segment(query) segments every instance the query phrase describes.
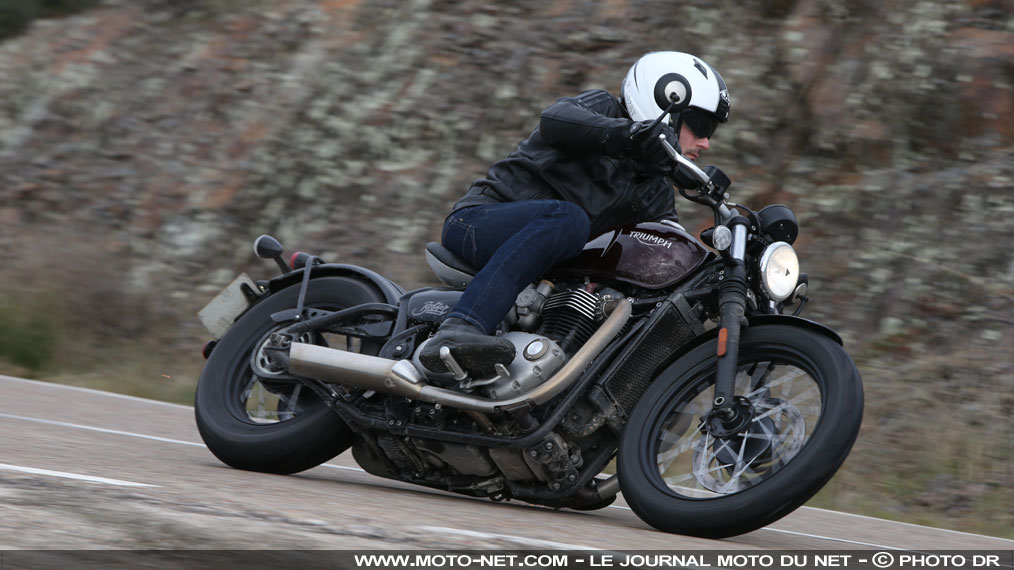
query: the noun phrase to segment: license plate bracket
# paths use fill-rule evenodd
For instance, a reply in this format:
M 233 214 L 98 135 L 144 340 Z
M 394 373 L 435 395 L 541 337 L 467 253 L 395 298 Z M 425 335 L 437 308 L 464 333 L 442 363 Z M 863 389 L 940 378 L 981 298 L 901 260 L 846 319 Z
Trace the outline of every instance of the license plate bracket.
M 243 312 L 251 305 L 251 301 L 244 289 L 245 288 L 252 292 L 257 292 L 258 288 L 252 279 L 245 273 L 240 275 L 228 285 L 210 302 L 198 312 L 198 318 L 215 339 L 221 338 Z

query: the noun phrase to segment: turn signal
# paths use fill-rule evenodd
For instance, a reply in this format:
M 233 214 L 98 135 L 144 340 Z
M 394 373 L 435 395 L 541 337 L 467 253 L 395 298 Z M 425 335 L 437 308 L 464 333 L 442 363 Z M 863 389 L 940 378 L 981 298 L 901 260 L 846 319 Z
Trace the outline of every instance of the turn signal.
M 207 360 L 210 356 L 218 341 L 217 340 L 213 340 L 206 343 L 205 344 L 202 349 L 202 356 Z
M 290 266 L 294 269 L 300 269 L 304 267 L 311 256 L 307 252 L 298 251 L 293 254 L 290 259 Z

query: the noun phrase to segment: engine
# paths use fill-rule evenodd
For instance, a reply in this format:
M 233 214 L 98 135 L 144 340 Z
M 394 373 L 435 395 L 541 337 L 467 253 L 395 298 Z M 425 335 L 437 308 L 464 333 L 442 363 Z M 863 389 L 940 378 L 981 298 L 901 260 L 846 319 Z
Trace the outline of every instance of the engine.
M 609 312 L 610 305 L 623 297 L 619 292 L 605 287 L 594 292 L 591 285 L 581 284 L 557 288 L 547 280 L 535 285 L 530 285 L 518 295 L 516 304 L 508 318 L 511 330 L 502 334 L 502 338 L 514 343 L 516 356 L 508 366 L 498 366 L 496 376 L 491 378 L 466 378 L 457 382 L 456 388 L 464 392 L 477 393 L 492 399 L 505 399 L 525 393 L 549 379 L 594 333 Z M 426 374 L 444 385 L 454 382 L 451 374 Z M 425 345 L 424 341 L 416 350 L 414 359 L 418 370 L 426 370 L 418 360 L 418 355 Z
M 600 311 L 600 297 L 581 289 L 572 289 L 556 293 L 548 299 L 543 308 L 543 317 L 540 333 L 552 338 L 566 348 L 579 347 L 585 343 L 595 331 Z
M 525 449 L 491 448 L 378 432 L 372 440 L 363 439 L 352 448 L 358 463 L 373 474 L 397 479 L 406 477 L 478 496 L 523 496 L 530 492 L 534 498 L 543 490 L 558 491 L 577 484 L 587 457 L 595 457 L 608 447 L 596 429 L 603 425 L 605 416 L 586 403 L 574 407 L 558 430 L 551 431 L 538 443 Z M 525 394 L 550 379 L 590 338 L 623 295 L 617 291 L 577 282 L 555 286 L 547 280 L 527 288 L 518 295 L 515 307 L 508 318 L 509 328 L 501 337 L 515 344 L 516 356 L 508 366 L 497 365 L 497 375 L 491 378 L 466 378 L 454 381 L 446 373 L 440 380 L 444 386 L 456 381 L 454 389 L 495 400 L 505 400 Z M 464 432 L 474 420 L 490 431 L 523 433 L 523 427 L 505 414 L 477 420 L 475 414 L 468 414 L 438 405 L 394 399 L 385 402 L 384 411 L 398 425 L 396 418 L 408 418 L 411 423 L 441 429 L 458 427 Z M 417 347 L 416 354 L 423 349 L 425 342 Z
M 587 285 L 564 287 L 554 291 L 553 285 L 543 280 L 538 286 L 531 285 L 519 294 L 515 309 L 518 327 L 526 331 L 532 331 L 555 341 L 568 355 L 572 354 L 590 338 L 607 314 L 609 305 L 623 296 L 619 292 L 609 289 L 600 289 L 595 292 L 590 292 L 591 286 Z

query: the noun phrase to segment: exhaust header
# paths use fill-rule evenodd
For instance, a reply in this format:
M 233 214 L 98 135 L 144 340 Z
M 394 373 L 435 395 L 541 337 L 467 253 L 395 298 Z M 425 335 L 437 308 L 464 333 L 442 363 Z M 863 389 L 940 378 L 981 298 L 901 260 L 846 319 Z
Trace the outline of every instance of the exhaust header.
M 537 405 L 547 402 L 568 388 L 580 375 L 588 365 L 620 331 L 631 316 L 631 304 L 624 299 L 619 301 L 609 316 L 592 336 L 564 366 L 545 382 L 520 395 L 502 399 L 489 399 L 429 385 L 424 376 L 409 360 L 393 360 L 303 343 L 292 343 L 289 355 L 290 373 L 323 381 L 390 394 L 442 405 L 462 410 L 489 413 L 520 406 Z

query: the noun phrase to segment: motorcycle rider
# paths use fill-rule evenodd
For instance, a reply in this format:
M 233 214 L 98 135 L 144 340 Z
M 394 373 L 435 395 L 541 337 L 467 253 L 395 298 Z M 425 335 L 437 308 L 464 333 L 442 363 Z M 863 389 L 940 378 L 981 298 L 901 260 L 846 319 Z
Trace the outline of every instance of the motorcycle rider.
M 444 221 L 442 245 L 479 270 L 419 358 L 428 370 L 439 373 L 449 371 L 439 349 L 449 347 L 451 357 L 473 377 L 495 376 L 495 364 L 509 364 L 516 354 L 512 342 L 492 335 L 513 304 L 518 293 L 554 265 L 578 255 L 590 237 L 624 224 L 677 219 L 671 178 L 684 187 L 692 183 L 677 171 L 658 138 L 662 135 L 687 158 L 695 161 L 708 147 L 716 126 L 728 120 L 730 105 L 728 91 L 720 74 L 698 57 L 684 53 L 667 51 L 647 53 L 634 63 L 623 81 L 619 100 L 604 90 L 588 90 L 574 97 L 563 97 L 542 112 L 538 126 L 510 155 L 492 165 L 485 178 L 477 179 Z M 668 110 L 665 120 L 655 121 Z

